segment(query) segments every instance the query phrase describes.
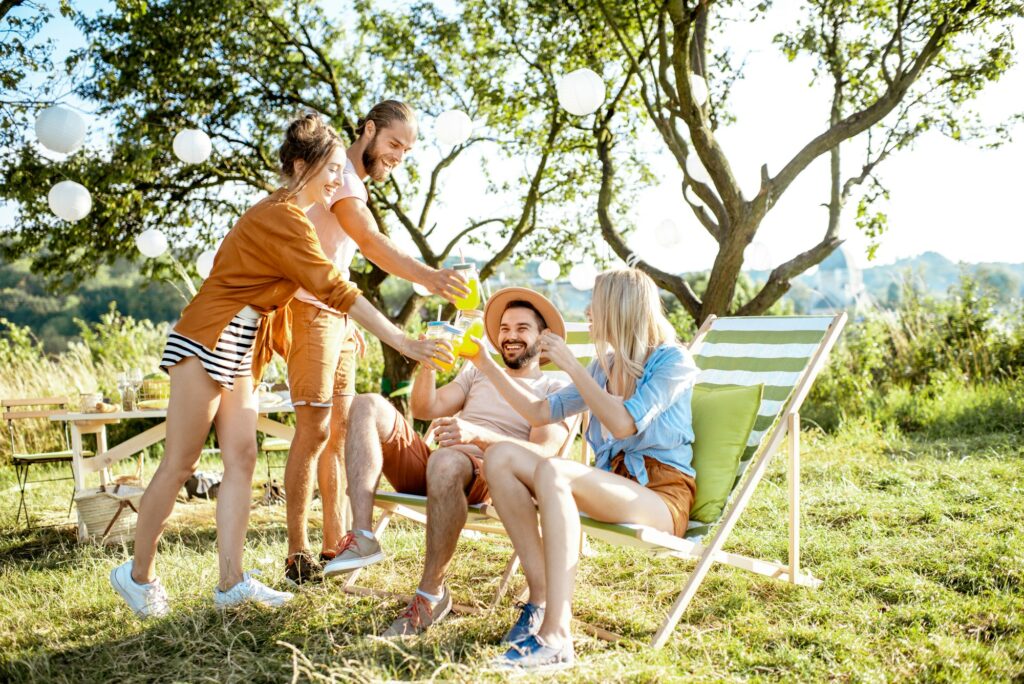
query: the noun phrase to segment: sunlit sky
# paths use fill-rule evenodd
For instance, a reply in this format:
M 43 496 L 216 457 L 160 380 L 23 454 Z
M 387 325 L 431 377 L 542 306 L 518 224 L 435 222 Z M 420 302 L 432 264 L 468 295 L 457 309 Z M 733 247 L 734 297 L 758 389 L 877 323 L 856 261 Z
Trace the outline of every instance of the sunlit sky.
M 883 264 L 931 250 L 958 262 L 1024 262 L 1024 218 L 1017 207 L 1021 167 L 1024 157 L 1024 125 L 1013 130 L 1016 140 L 997 149 L 985 149 L 974 143 L 955 143 L 935 133 L 924 136 L 913 147 L 888 160 L 877 174 L 892 196 L 881 209 L 888 214 L 890 228 L 873 263 Z M 728 34 L 737 53 L 747 55 L 746 77 L 734 86 L 731 105 L 738 122 L 719 131 L 718 138 L 732 162 L 734 172 L 748 195 L 756 191 L 761 165 L 765 163 L 774 175 L 809 139 L 823 130 L 829 101 L 827 89 L 810 85 L 810 63 L 789 64 L 771 43 L 772 35 L 793 23 L 800 4 L 785 0 L 774 5 L 772 23 L 734 25 Z M 708 269 L 715 255 L 715 243 L 681 204 L 679 194 L 680 171 L 651 132 L 636 142 L 662 181 L 628 201 L 638 229 L 629 239 L 632 250 L 652 264 L 675 272 Z M 825 230 L 828 180 L 827 157 L 821 157 L 793 184 L 762 224 L 748 265 L 762 268 L 779 263 L 819 241 Z M 479 168 L 480 154 L 463 154 L 443 178 L 441 206 L 434 213 L 442 238 L 459 230 L 470 217 L 492 215 L 494 207 L 509 203 L 509 198 L 488 196 Z M 1018 65 L 980 97 L 976 105 L 986 121 L 993 124 L 1024 108 L 1024 67 Z M 58 40 L 58 59 L 68 50 L 83 43 L 72 23 L 56 15 L 45 32 Z M 844 215 L 841 236 L 847 240 L 850 256 L 866 267 L 866 241 L 853 226 L 853 202 Z M 433 137 L 430 121 L 425 120 L 414 155 L 423 166 L 436 162 L 441 152 Z M 684 233 L 681 244 L 668 250 L 658 242 L 656 226 L 669 217 L 675 217 Z M 12 225 L 15 216 L 10 208 L 0 208 L 0 225 Z M 516 178 L 523 166 L 511 164 L 497 174 Z M 75 4 L 89 13 L 105 3 L 92 0 Z M 857 169 L 859 160 L 851 144 L 847 160 L 849 170 Z M 399 237 L 399 243 L 415 253 L 411 240 Z M 92 130 L 103 129 L 105 123 L 90 119 Z M 445 188 L 459 188 L 445 195 Z

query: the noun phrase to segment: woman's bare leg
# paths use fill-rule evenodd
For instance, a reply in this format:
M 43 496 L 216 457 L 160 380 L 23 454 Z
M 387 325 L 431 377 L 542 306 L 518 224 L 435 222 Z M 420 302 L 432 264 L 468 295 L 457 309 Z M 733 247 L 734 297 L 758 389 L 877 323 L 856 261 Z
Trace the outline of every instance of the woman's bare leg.
M 174 506 L 178 492 L 194 471 L 220 401 L 220 387 L 206 372 L 197 358 L 190 357 L 169 368 L 171 389 L 167 418 L 167 431 L 165 453 L 140 502 L 134 548 L 133 579 L 139 583 L 150 583 L 155 577 L 155 559 L 158 542 Z
M 537 512 L 533 497 L 533 474 L 542 457 L 531 451 L 513 443 L 499 443 L 489 448 L 484 455 L 484 473 L 496 509 L 520 559 L 530 592 L 530 603 L 537 606 L 544 606 L 546 601 L 546 588 L 543 546 L 537 522 Z
M 544 537 L 545 576 L 547 581 L 547 602 L 544 620 L 537 635 L 546 643 L 555 647 L 571 639 L 571 602 L 578 565 L 580 525 L 579 515 L 581 511 L 600 521 L 641 524 L 668 532 L 673 532 L 673 521 L 668 507 L 656 493 L 626 478 L 576 462 L 559 459 L 544 459 L 539 462 L 534 473 L 535 490 Z
M 226 591 L 243 579 L 243 552 L 252 500 L 252 481 L 257 459 L 256 425 L 257 421 L 257 398 L 253 390 L 253 377 L 236 377 L 233 391 L 221 390 L 220 407 L 214 420 L 224 468 L 224 475 L 218 492 L 216 513 L 220 579 L 218 589 Z

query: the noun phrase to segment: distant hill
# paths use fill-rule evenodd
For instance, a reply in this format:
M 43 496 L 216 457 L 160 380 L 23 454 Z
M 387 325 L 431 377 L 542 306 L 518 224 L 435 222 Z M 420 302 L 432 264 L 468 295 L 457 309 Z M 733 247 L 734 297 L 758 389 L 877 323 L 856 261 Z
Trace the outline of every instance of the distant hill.
M 956 288 L 962 277 L 968 276 L 991 288 L 995 292 L 1000 303 L 1007 303 L 1024 298 L 1024 263 L 957 263 L 936 252 L 925 252 L 917 256 L 900 259 L 891 264 L 867 267 L 859 273 L 864 287 L 872 301 L 883 307 L 893 304 L 898 301 L 904 283 L 913 282 L 917 288 L 930 295 L 941 298 L 947 296 L 951 290 Z M 815 299 L 817 279 L 814 274 L 797 277 L 787 298 L 794 303 L 798 311 L 807 311 Z M 764 282 L 769 275 L 769 271 L 753 271 L 748 273 L 755 282 Z
M 931 295 L 944 295 L 958 283 L 962 276 L 967 275 L 991 286 L 1007 298 L 1020 298 L 1024 293 L 1024 264 L 998 263 L 978 263 L 974 264 L 956 263 L 936 252 L 926 252 L 916 257 L 901 259 L 892 264 L 872 267 L 863 270 L 863 281 L 870 294 L 877 299 L 884 298 L 893 283 L 900 283 L 910 274 Z

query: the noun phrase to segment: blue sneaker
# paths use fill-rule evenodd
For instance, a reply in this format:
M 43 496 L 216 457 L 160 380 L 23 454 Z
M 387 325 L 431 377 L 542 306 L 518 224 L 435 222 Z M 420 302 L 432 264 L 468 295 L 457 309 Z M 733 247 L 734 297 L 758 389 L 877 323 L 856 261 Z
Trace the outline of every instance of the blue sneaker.
M 513 645 L 518 644 L 533 635 L 537 633 L 543 621 L 544 613 L 544 608 L 535 605 L 531 603 L 516 603 L 520 609 L 520 613 L 518 619 L 509 631 L 504 637 L 501 642 Z
M 575 657 L 572 642 L 567 642 L 560 647 L 553 647 L 542 643 L 536 635 L 531 635 L 518 644 L 513 645 L 504 655 L 491 662 L 493 666 L 500 669 L 514 669 L 535 672 L 546 672 L 570 668 L 575 665 Z

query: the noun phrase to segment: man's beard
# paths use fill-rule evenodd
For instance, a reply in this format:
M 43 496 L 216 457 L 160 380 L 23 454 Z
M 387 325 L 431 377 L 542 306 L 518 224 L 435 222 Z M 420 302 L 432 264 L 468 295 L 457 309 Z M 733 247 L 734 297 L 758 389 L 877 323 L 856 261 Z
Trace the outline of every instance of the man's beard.
M 502 348 L 502 357 L 506 366 L 511 369 L 519 370 L 526 365 L 539 354 L 539 339 L 533 346 L 526 346 L 520 355 L 514 359 L 510 359 L 506 354 L 503 346 Z
M 376 152 L 377 142 L 375 138 L 362 153 L 362 160 L 364 168 L 372 179 L 377 182 L 382 182 L 387 178 L 390 172 L 381 158 L 382 156 Z

